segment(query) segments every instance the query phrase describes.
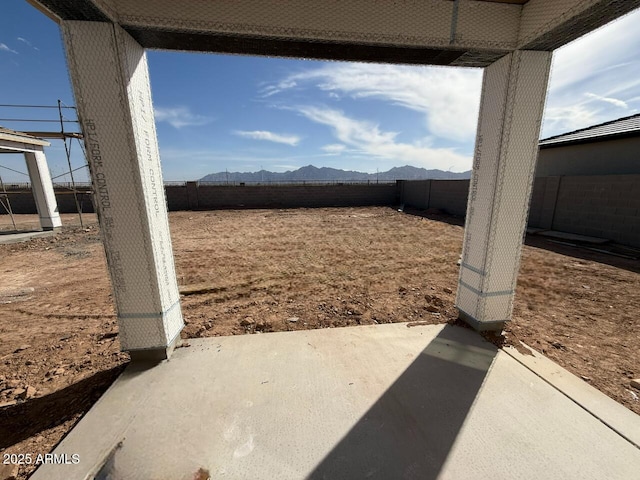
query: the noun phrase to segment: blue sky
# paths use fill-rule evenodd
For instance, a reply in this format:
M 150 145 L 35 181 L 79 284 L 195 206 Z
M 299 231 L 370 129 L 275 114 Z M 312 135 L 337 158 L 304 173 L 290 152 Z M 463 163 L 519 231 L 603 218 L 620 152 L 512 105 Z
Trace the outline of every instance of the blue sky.
M 370 172 L 407 164 L 421 167 L 464 172 L 471 167 L 482 74 L 481 70 L 312 61 L 151 51 L 148 56 L 164 180 L 192 180 L 217 171 L 291 170 L 309 164 Z M 555 51 L 542 134 L 542 138 L 639 112 L 640 101 L 640 10 Z M 22 0 L 4 0 L 0 31 L 0 103 L 56 105 L 57 99 L 74 106 L 58 25 Z M 63 144 L 55 139 L 46 151 L 53 177 L 68 171 Z M 0 107 L 0 118 L 57 119 L 57 110 L 15 110 Z M 57 124 L 0 121 L 0 125 L 18 130 L 57 129 Z M 1 155 L 0 165 L 27 172 L 21 155 Z M 0 167 L 3 181 L 28 181 L 25 176 Z M 72 146 L 73 168 L 84 164 L 77 142 Z M 82 169 L 75 180 L 88 179 Z

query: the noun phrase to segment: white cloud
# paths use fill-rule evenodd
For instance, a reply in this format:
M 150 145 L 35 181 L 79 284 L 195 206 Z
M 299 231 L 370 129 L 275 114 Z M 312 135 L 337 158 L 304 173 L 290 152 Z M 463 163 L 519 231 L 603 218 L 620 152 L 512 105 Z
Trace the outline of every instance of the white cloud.
M 294 109 L 307 118 L 317 123 L 323 124 L 332 127 L 336 136 L 341 142 L 351 145 L 378 145 L 391 143 L 398 134 L 394 132 L 381 132 L 378 126 L 369 122 L 350 119 L 341 112 L 333 109 L 308 106 L 302 106 Z
M 300 137 L 295 135 L 279 134 L 267 131 L 234 131 L 235 134 L 243 137 L 258 140 L 263 140 L 277 143 L 286 144 L 292 146 L 296 146 L 300 141 Z
M 593 32 L 561 48 L 554 53 L 552 80 L 554 88 L 560 89 L 571 86 L 586 80 L 592 81 L 602 77 L 603 72 L 619 76 L 620 71 L 637 64 L 637 50 L 631 47 L 640 41 L 640 32 L 636 27 L 640 19 L 640 11 L 636 11 Z
M 471 169 L 471 158 L 457 153 L 454 149 L 444 148 L 432 148 L 418 142 L 412 144 L 396 142 L 397 133 L 381 131 L 377 125 L 367 121 L 354 119 L 346 116 L 343 112 L 325 107 L 300 106 L 293 109 L 311 121 L 330 127 L 338 140 L 343 144 L 372 157 L 394 160 L 396 164 L 403 164 L 407 163 L 421 166 L 427 168 L 438 168 L 443 170 L 464 171 Z
M 0 51 L 6 51 L 14 54 L 18 54 L 18 52 L 10 48 L 5 44 L 4 43 L 0 43 Z
M 563 47 L 554 53 L 551 78 L 543 131 L 543 138 L 621 117 L 633 113 L 629 106 L 640 93 L 640 59 L 636 56 L 640 46 L 640 30 L 636 27 L 640 20 L 639 10 L 616 21 Z
M 210 117 L 200 115 L 192 113 L 188 107 L 184 106 L 180 106 L 178 107 L 169 108 L 159 107 L 154 107 L 155 120 L 159 122 L 165 122 L 177 129 L 189 126 L 201 126 L 211 122 L 213 119 Z
M 429 133 L 439 137 L 461 142 L 473 140 L 476 131 L 481 85 L 482 71 L 475 69 L 464 69 L 368 64 L 328 64 L 321 67 L 292 75 L 271 88 L 268 94 L 273 95 L 289 88 L 302 87 L 309 84 L 336 97 L 347 95 L 355 99 L 371 98 L 386 101 L 424 114 Z
M 544 125 L 545 132 L 553 132 L 552 135 L 563 133 L 601 123 L 609 119 L 631 114 L 632 112 L 629 107 L 628 103 L 634 100 L 630 99 L 626 102 L 616 98 L 610 97 L 606 97 L 589 92 L 584 92 L 584 100 L 578 100 L 579 97 L 573 99 L 572 103 L 563 105 L 562 103 L 548 105 L 545 112 Z M 611 109 L 610 104 L 617 108 Z M 547 134 L 543 138 L 551 135 Z
M 342 144 L 329 144 L 322 147 L 320 148 L 324 151 L 330 154 L 339 154 L 346 150 L 346 146 Z
M 584 95 L 590 98 L 608 103 L 612 104 L 612 105 L 626 109 L 628 108 L 628 107 L 627 103 L 621 100 L 615 98 L 609 97 L 605 97 L 589 92 L 588 92 Z
M 543 138 L 583 128 L 599 123 L 598 114 L 581 104 L 576 105 L 562 106 L 548 106 L 545 111 L 544 124 L 544 131 Z
M 35 50 L 39 51 L 39 48 L 38 48 L 34 46 L 26 39 L 22 37 L 17 37 L 17 40 L 21 42 L 34 49 Z
M 281 92 L 281 91 L 293 88 L 297 86 L 296 82 L 292 80 L 286 79 L 274 85 L 269 85 L 263 88 L 261 94 L 263 98 L 266 98 Z
M 319 90 L 325 93 L 327 102 L 345 98 L 378 100 L 418 112 L 424 116 L 427 135 L 432 138 L 468 145 L 473 142 L 477 124 L 477 115 L 480 97 L 482 71 L 474 69 L 466 69 L 367 64 L 330 63 L 291 75 L 263 90 L 271 96 L 289 91 Z M 555 52 L 542 136 L 545 137 L 588 126 L 634 113 L 640 93 L 640 58 L 636 55 L 640 48 L 640 9 L 572 43 Z M 287 101 L 287 96 L 282 95 L 282 101 Z

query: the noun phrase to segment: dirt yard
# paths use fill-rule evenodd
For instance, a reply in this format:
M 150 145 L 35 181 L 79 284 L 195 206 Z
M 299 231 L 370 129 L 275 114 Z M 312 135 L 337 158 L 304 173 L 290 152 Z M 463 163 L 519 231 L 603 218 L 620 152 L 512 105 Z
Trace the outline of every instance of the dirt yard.
M 454 304 L 463 231 L 461 220 L 439 215 L 426 217 L 385 208 L 261 210 L 170 213 L 170 221 L 185 323 L 184 338 L 411 321 L 438 323 L 455 321 L 457 314 Z M 54 446 L 111 383 L 128 362 L 128 355 L 119 352 L 116 321 L 96 216 L 89 215 L 84 229 L 77 226 L 77 216 L 63 216 L 66 227 L 58 236 L 0 247 L 0 453 L 46 453 Z M 532 236 L 524 250 L 513 318 L 506 332 L 506 342 L 517 344 L 519 340 L 541 352 L 640 415 L 639 392 L 629 387 L 629 379 L 640 376 L 639 320 L 640 300 L 640 262 L 565 246 Z M 26 227 L 38 220 L 33 216 L 20 216 L 19 227 Z M 9 228 L 9 218 L 0 216 L 0 230 Z M 26 478 L 33 468 L 22 469 L 18 478 Z

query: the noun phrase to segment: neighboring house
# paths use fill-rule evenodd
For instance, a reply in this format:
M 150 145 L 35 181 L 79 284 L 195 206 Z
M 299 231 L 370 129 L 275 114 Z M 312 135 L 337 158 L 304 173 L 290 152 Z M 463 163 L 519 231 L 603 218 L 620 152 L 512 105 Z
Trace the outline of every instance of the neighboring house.
M 597 125 L 541 140 L 535 179 L 532 192 L 528 222 L 530 227 L 573 233 L 613 240 L 620 244 L 640 248 L 640 113 Z M 427 180 L 401 182 L 402 201 L 408 206 L 425 209 L 439 209 L 455 215 L 466 215 L 469 180 Z
M 640 113 L 630 116 L 581 129 L 544 139 L 539 142 L 540 149 L 536 173 L 536 177 L 559 176 L 618 175 L 640 174 Z
M 571 132 L 541 140 L 535 180 L 530 208 L 529 221 L 530 226 L 610 239 L 624 245 L 640 247 L 640 113 Z

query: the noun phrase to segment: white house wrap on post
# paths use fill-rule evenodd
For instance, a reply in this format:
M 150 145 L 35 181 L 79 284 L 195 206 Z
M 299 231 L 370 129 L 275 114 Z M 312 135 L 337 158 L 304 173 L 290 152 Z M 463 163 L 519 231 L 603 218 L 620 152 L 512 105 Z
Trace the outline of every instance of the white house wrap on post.
M 501 330 L 511 314 L 523 236 L 526 224 L 538 150 L 538 139 L 547 87 L 551 57 L 551 52 L 525 51 L 514 51 L 485 69 L 472 175 L 470 184 L 463 250 L 456 304 L 463 319 L 479 330 Z
M 100 220 L 118 315 L 121 347 L 135 355 L 156 358 L 166 357 L 175 345 L 183 326 L 166 206 L 153 113 L 146 55 L 143 48 L 122 28 L 111 23 L 67 21 L 61 24 L 89 161 L 96 194 L 97 211 Z
M 57 230 L 61 228 L 61 223 L 51 177 L 44 152 L 44 147 L 49 146 L 50 143 L 23 133 L 10 130 L 0 127 L 0 153 L 23 153 L 25 158 L 33 194 L 42 230 Z
M 504 0 L 500 1 L 444 0 L 396 1 L 346 0 L 342 1 L 302 0 L 178 1 L 168 0 L 28 0 L 60 24 L 91 167 L 92 180 L 99 193 L 98 210 L 117 307 L 123 349 L 168 357 L 182 325 L 153 118 L 145 48 L 325 59 L 486 68 L 483 89 L 457 302 L 462 317 L 479 330 L 500 329 L 510 316 L 529 201 L 552 51 L 559 47 L 639 7 L 640 0 Z

